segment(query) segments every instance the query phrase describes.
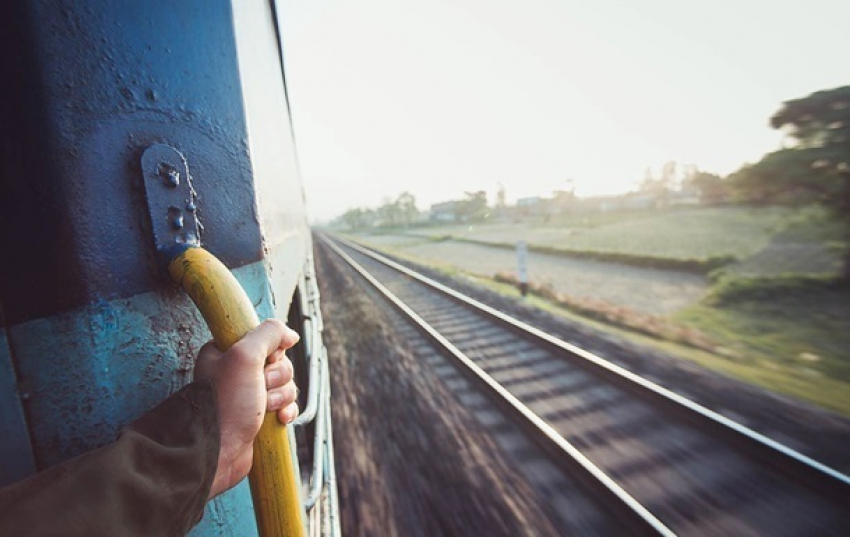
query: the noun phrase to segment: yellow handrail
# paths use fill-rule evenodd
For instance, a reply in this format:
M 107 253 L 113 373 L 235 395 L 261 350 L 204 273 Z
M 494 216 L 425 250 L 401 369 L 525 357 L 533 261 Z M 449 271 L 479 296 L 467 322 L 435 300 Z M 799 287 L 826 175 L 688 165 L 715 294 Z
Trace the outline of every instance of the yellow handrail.
M 303 511 L 300 503 L 299 490 L 300 484 L 293 465 L 288 434 L 274 412 L 267 412 L 254 444 L 253 463 L 249 478 L 258 528 L 260 537 L 304 537 Z M 170 263 L 168 269 L 170 275 L 190 296 L 206 321 L 213 336 L 215 344 L 220 350 L 226 350 L 259 324 L 259 320 L 250 299 L 231 272 L 214 256 L 201 247 L 190 247 L 175 257 Z

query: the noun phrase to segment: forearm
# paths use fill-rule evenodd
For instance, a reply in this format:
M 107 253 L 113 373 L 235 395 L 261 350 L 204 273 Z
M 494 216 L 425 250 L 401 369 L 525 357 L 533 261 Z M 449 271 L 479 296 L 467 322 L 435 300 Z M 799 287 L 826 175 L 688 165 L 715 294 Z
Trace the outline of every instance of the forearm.
M 115 442 L 49 469 L 0 491 L 0 535 L 127 536 L 184 535 L 200 518 L 215 475 L 220 446 L 220 437 L 215 392 L 211 381 L 199 381 L 188 386 L 130 425 Z

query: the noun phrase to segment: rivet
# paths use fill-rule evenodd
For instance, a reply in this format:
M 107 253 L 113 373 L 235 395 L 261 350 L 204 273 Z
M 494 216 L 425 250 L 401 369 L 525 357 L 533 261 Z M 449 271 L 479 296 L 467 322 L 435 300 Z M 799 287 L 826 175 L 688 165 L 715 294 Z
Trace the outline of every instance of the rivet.
M 184 224 L 184 219 L 182 214 L 179 214 L 172 217 L 170 221 L 171 227 L 176 230 L 182 229 Z
M 174 169 L 170 169 L 167 173 L 167 179 L 169 186 L 174 187 L 179 186 L 180 182 L 180 175 L 178 171 Z
M 197 210 L 197 208 L 194 202 L 191 201 L 186 204 L 186 210 L 193 213 Z
M 164 163 L 160 163 L 159 169 L 159 173 L 161 177 L 166 181 L 166 185 L 172 188 L 179 186 L 180 182 L 180 173 L 174 167 L 169 164 L 162 162 Z

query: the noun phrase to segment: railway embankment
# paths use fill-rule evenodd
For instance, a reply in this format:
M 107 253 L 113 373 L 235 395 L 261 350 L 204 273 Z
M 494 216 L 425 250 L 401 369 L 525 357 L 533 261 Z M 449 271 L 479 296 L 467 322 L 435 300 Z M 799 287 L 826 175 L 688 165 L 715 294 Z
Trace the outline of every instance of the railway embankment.
M 470 535 L 507 536 L 554 536 L 559 534 L 535 501 L 533 492 L 474 418 L 445 388 L 434 372 L 417 361 L 407 342 L 394 333 L 386 313 L 353 277 L 332 261 L 324 248 L 318 246 L 316 259 L 325 321 L 325 342 L 331 362 L 332 406 L 339 491 L 343 534 L 351 536 L 466 536 Z
M 435 371 L 450 392 L 475 415 L 537 495 L 535 504 L 560 515 L 567 506 L 575 506 L 576 483 L 555 484 L 551 468 L 543 481 L 530 477 L 540 474 L 541 454 L 531 456 L 528 448 L 516 449 L 517 439 L 505 435 L 501 425 L 494 427 L 493 405 L 484 405 L 469 394 L 458 394 L 465 382 L 445 372 L 448 366 L 435 355 L 449 354 L 471 371 L 481 368 L 474 376 L 498 392 L 510 391 L 525 407 L 520 413 L 532 422 L 535 414 L 543 431 L 553 428 L 574 447 L 564 446 L 564 455 L 577 447 L 599 469 L 615 479 L 617 498 L 632 496 L 627 502 L 605 500 L 604 517 L 585 507 L 557 520 L 570 529 L 562 534 L 578 534 L 607 535 L 633 534 L 636 524 L 654 535 L 720 535 L 768 534 L 809 535 L 842 535 L 847 523 L 846 488 L 849 478 L 799 453 L 824 460 L 815 443 L 793 438 L 802 448 L 774 433 L 772 441 L 747 428 L 752 416 L 735 415 L 728 407 L 713 407 L 727 416 L 720 416 L 690 401 L 694 395 L 674 386 L 679 395 L 669 394 L 650 405 L 639 385 L 661 396 L 665 389 L 651 386 L 653 378 L 617 356 L 545 329 L 543 333 L 474 302 L 368 250 L 345 241 L 329 241 L 322 237 L 322 242 L 375 287 L 368 292 L 377 305 L 384 295 L 396 305 L 395 313 L 405 312 L 446 351 L 432 349 L 430 354 L 420 352 L 429 343 L 417 342 L 417 333 L 393 316 L 392 331 L 411 343 L 420 363 Z M 629 517 L 628 530 L 613 531 L 600 526 L 615 517 L 614 505 L 629 505 L 625 512 L 639 516 L 641 523 Z M 797 508 L 794 515 L 768 514 L 791 501 Z M 601 371 L 619 371 L 609 386 L 607 372 L 596 377 L 590 364 L 600 364 Z M 547 344 L 539 347 L 536 338 L 547 339 L 560 350 L 553 356 Z M 779 401 L 773 410 L 781 415 L 785 410 Z M 667 379 L 655 378 L 663 385 L 672 387 Z M 513 328 L 505 332 L 502 323 L 510 323 Z M 633 350 L 638 357 L 646 356 L 640 349 Z M 494 324 L 489 315 L 502 319 Z
M 850 472 L 850 453 L 846 448 L 850 440 L 850 420 L 807 403 L 707 369 L 657 347 L 644 345 L 600 327 L 572 321 L 562 316 L 534 306 L 516 296 L 508 296 L 494 291 L 469 278 L 451 276 L 442 271 L 404 259 L 404 264 L 414 266 L 416 270 L 477 300 L 612 361 L 691 399 L 833 467 L 845 473 Z

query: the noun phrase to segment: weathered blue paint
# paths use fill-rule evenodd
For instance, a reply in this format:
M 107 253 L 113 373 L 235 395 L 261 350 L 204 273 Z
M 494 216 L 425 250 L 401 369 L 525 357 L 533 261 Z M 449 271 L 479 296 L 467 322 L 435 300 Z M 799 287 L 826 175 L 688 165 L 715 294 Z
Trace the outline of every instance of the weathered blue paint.
M 55 316 L 31 321 L 9 328 L 21 380 L 28 388 L 30 396 L 27 403 L 34 452 L 39 468 L 45 468 L 113 439 L 121 425 L 140 415 L 185 383 L 191 374 L 192 356 L 209 336 L 196 328 L 203 323 L 189 300 L 175 292 L 171 297 L 158 293 L 147 293 L 131 298 L 99 303 Z
M 231 268 L 261 259 L 262 243 L 257 215 L 231 6 L 227 0 L 154 0 L 143 2 L 103 0 L 11 0 L 17 10 L 0 23 L 0 62 L 9 91 L 0 102 L 4 144 L 3 180 L 0 184 L 0 229 L 0 251 L 16 253 L 5 260 L 0 275 L 0 287 L 9 323 L 48 316 L 93 302 L 131 296 L 158 287 L 155 254 L 144 199 L 139 160 L 145 148 L 158 141 L 174 146 L 187 158 L 198 194 L 198 215 L 205 229 L 202 238 L 206 248 Z M 26 221 L 26 234 L 19 231 Z
M 254 537 L 258 535 L 253 507 L 250 498 L 250 491 L 247 478 L 233 489 L 218 497 L 207 504 L 204 515 L 200 523 L 189 533 L 189 537 L 208 537 L 212 536 L 243 537 Z
M 15 457 L 0 457 L 0 475 L 21 476 L 111 441 L 122 425 L 137 417 L 188 381 L 196 352 L 209 335 L 195 307 L 167 278 L 157 262 L 139 163 L 144 149 L 155 143 L 168 143 L 185 156 L 198 193 L 197 214 L 204 227 L 203 246 L 232 268 L 262 317 L 285 317 L 310 245 L 286 101 L 268 3 L 218 0 L 154 1 L 70 0 L 14 0 L 0 3 L 0 70 L 9 86 L 8 98 L 0 101 L 0 146 L 5 151 L 0 184 L 0 251 L 15 252 L 0 262 L 0 288 L 11 350 L 0 346 L 0 418 L 13 426 L 23 461 L 30 450 L 29 466 L 18 465 Z M 193 536 L 256 535 L 254 516 L 246 483 L 212 502 Z M 30 395 L 23 405 L 16 395 L 16 378 Z M 3 435 L 3 449 L 13 448 Z
M 0 487 L 19 480 L 35 471 L 35 463 L 30 445 L 29 435 L 23 413 L 18 385 L 6 334 L 4 330 L 0 330 L 0 440 Z
M 210 337 L 195 307 L 181 290 L 146 293 L 134 297 L 99 303 L 52 317 L 30 321 L 10 328 L 13 354 L 19 365 L 21 383 L 27 386 L 29 397 L 26 402 L 32 434 L 33 449 L 40 468 L 52 465 L 113 440 L 122 425 L 145 412 L 191 380 L 191 373 L 197 351 Z M 194 535 L 250 535 L 256 532 L 250 493 L 245 485 L 215 500 Z M 274 311 L 265 263 L 259 262 L 235 269 L 234 273 L 253 302 L 261 319 L 272 316 Z M 4 457 L 0 462 L 0 475 L 15 473 L 21 477 L 16 459 Z M 0 412 L 14 410 L 13 405 L 3 403 Z M 285 310 L 288 302 L 279 305 Z

